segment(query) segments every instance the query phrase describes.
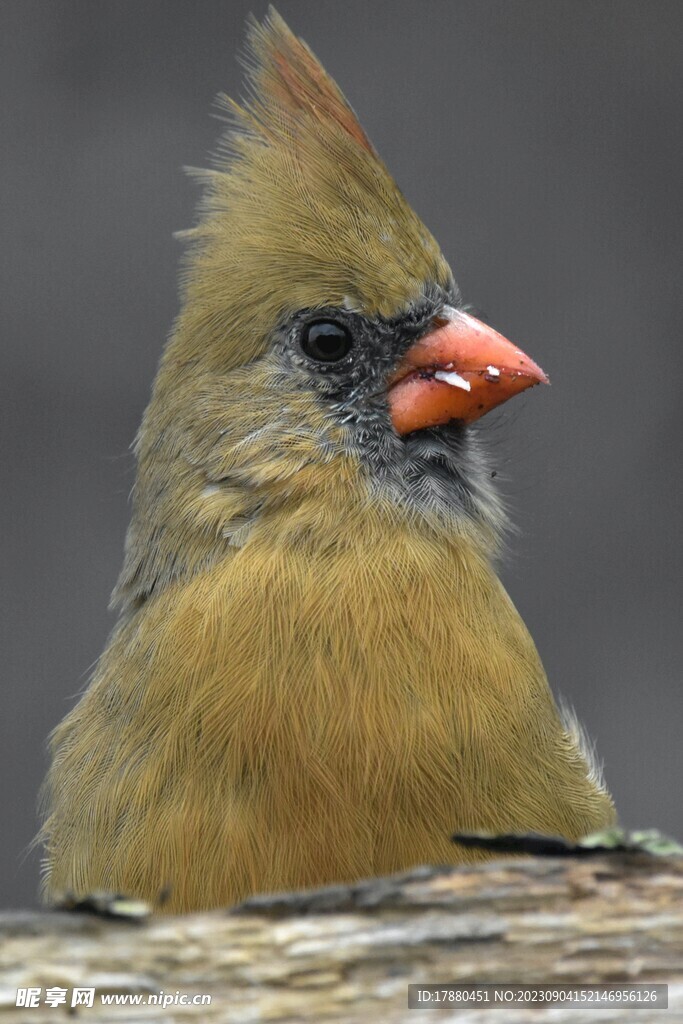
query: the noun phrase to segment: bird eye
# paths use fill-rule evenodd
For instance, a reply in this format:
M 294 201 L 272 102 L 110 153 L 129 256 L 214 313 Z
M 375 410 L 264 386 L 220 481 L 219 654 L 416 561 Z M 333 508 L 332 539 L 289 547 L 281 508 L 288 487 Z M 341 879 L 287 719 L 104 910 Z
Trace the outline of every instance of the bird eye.
M 353 339 L 349 330 L 341 323 L 331 320 L 321 320 L 309 324 L 304 328 L 301 339 L 301 345 L 304 352 L 314 360 L 324 362 L 332 362 L 339 361 L 347 355 L 353 346 Z

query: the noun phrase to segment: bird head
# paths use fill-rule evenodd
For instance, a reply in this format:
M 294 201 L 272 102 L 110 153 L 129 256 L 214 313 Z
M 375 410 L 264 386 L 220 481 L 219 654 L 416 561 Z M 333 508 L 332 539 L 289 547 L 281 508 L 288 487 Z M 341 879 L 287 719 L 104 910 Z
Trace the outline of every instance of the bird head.
M 219 145 L 212 170 L 196 172 L 204 188 L 197 226 L 184 234 L 190 245 L 184 268 L 182 309 L 162 361 L 137 442 L 139 466 L 125 564 L 115 596 L 124 604 L 137 606 L 153 589 L 245 543 L 258 522 L 277 510 L 290 535 L 316 527 L 332 530 L 342 507 L 395 518 L 420 518 L 432 529 L 467 530 L 492 546 L 503 517 L 478 440 L 470 425 L 495 406 L 546 378 L 540 368 L 516 346 L 466 312 L 452 274 L 437 245 L 392 179 L 342 94 L 307 47 L 272 9 L 263 23 L 250 22 L 246 58 L 248 96 L 241 106 L 222 96 L 219 101 L 231 122 Z

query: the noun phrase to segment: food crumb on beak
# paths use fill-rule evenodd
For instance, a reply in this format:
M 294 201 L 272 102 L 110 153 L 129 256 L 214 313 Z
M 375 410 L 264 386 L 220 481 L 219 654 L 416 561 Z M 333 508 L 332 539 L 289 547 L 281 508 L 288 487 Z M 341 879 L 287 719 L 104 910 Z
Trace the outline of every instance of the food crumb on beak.
M 467 391 L 471 391 L 471 386 L 470 382 L 466 380 L 454 371 L 445 371 L 439 370 L 434 373 L 434 378 Z
M 488 365 L 486 369 L 488 374 L 493 377 L 500 377 L 500 370 L 492 365 Z

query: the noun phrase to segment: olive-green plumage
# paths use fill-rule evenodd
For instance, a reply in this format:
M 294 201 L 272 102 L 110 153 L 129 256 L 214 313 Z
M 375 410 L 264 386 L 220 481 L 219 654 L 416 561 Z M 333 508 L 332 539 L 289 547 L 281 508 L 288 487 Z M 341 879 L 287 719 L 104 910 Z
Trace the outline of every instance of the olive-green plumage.
M 370 343 L 347 391 L 313 375 L 290 346 L 301 311 L 337 308 L 372 323 L 398 323 L 432 295 L 455 295 L 450 271 L 435 243 L 399 192 L 340 93 L 304 44 L 274 14 L 250 28 L 250 100 L 242 107 L 231 105 L 235 122 L 206 181 L 199 225 L 190 232 L 182 312 L 164 355 L 137 442 L 138 472 L 124 567 L 115 593 L 122 615 L 87 691 L 53 736 L 53 762 L 46 785 L 47 892 L 116 890 L 153 900 L 168 892 L 167 910 L 225 905 L 254 892 L 342 881 L 430 862 L 471 858 L 448 840 L 455 830 L 538 831 L 577 836 L 612 821 L 614 811 L 574 729 L 561 719 L 533 643 L 495 574 L 490 557 L 502 517 L 476 439 L 462 437 L 461 505 L 424 455 L 396 436 L 380 397 L 356 398 L 366 376 L 385 380 L 401 352 Z

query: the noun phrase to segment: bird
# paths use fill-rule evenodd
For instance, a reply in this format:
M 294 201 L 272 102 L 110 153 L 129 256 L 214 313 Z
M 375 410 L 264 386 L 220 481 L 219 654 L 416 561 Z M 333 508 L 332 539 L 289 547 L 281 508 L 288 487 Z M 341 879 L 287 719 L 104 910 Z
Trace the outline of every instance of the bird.
M 246 94 L 240 102 L 218 97 L 225 125 L 209 169 L 193 171 L 203 189 L 195 226 L 183 233 L 187 244 L 181 276 L 181 308 L 163 354 L 135 445 L 137 468 L 123 567 L 112 598 L 120 616 L 85 691 L 51 737 L 51 762 L 43 789 L 44 895 L 48 899 L 106 891 L 141 898 L 165 913 L 229 906 L 254 894 L 348 882 L 430 863 L 455 864 L 490 856 L 450 841 L 453 833 L 537 833 L 573 839 L 614 823 L 616 811 L 591 745 L 573 713 L 554 698 L 534 642 L 499 578 L 498 565 L 507 518 L 487 452 L 485 413 L 548 378 L 532 358 L 470 311 L 437 244 L 396 185 L 344 96 L 311 51 L 271 7 L 262 20 L 250 19 L 245 50 Z

